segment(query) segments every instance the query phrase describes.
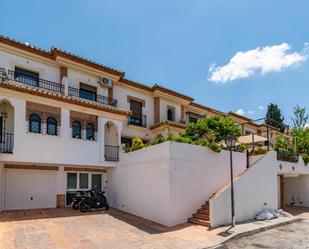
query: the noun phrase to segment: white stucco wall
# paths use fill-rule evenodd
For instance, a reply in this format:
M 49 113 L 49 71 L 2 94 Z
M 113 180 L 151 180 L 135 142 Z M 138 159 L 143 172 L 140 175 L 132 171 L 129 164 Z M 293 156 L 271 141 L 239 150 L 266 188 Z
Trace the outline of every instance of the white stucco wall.
M 119 165 L 120 166 L 112 170 L 108 170 L 108 197 L 111 205 L 122 210 L 159 223 L 169 225 L 169 214 L 170 209 L 169 196 L 169 186 L 170 182 L 169 173 L 169 142 L 155 146 L 153 146 L 127 154 L 122 154 L 120 160 Z
M 41 78 L 54 82 L 59 83 L 60 79 L 60 72 L 58 67 L 52 66 L 48 63 L 44 63 L 32 60 L 29 59 L 29 58 L 2 51 L 0 46 L 0 67 L 9 69 L 10 70 L 15 70 L 15 66 L 30 70 L 36 72 L 38 72 L 40 77 Z
M 225 151 L 218 153 L 213 152 L 206 148 L 193 145 L 171 142 L 155 145 L 135 152 L 122 155 L 118 168 L 108 170 L 109 192 L 109 196 L 112 206 L 165 225 L 171 226 L 185 222 L 205 201 L 218 190 L 228 183 L 229 179 L 229 152 Z M 246 157 L 244 153 L 234 153 L 235 175 L 237 175 L 244 171 L 246 167 Z
M 153 98 L 151 94 L 142 92 L 143 91 L 134 90 L 129 88 L 125 88 L 118 85 L 115 85 L 113 89 L 113 94 L 114 98 L 118 100 L 118 107 L 130 110 L 130 104 L 127 100 L 127 96 L 131 96 L 142 100 L 145 100 L 145 105 L 142 109 L 143 115 L 144 115 L 148 116 L 146 117 L 147 127 L 150 127 L 153 123 L 153 113 L 154 109 L 153 102 Z
M 277 163 L 276 162 L 277 169 L 279 174 L 289 175 L 308 174 L 309 174 L 309 164 L 307 165 L 305 165 L 303 160 L 302 157 L 299 157 L 299 159 L 297 163 L 294 163 L 282 161 L 276 161 Z
M 117 164 L 105 161 L 104 156 L 104 147 L 105 143 L 104 134 L 104 124 L 109 120 L 99 116 L 98 123 L 99 128 L 97 136 L 98 137 L 97 141 L 93 141 L 74 139 L 71 136 L 70 119 L 70 110 L 65 108 L 61 108 L 61 126 L 59 136 L 51 136 L 39 134 L 29 133 L 26 118 L 26 102 L 23 100 L 14 99 L 0 96 L 0 101 L 3 99 L 9 100 L 14 109 L 14 154 L 0 154 L 0 161 L 19 163 L 46 164 L 74 165 L 93 166 L 109 166 L 113 167 Z M 120 133 L 122 125 L 121 121 L 113 120 L 113 124 L 117 127 L 118 133 Z M 118 144 L 120 144 L 120 136 L 118 136 Z
M 260 212 L 265 208 L 278 208 L 278 194 L 277 175 L 277 171 L 275 163 L 276 159 L 276 152 L 269 152 L 266 156 L 251 167 L 246 171 L 237 179 L 236 178 L 234 183 L 235 201 L 235 212 L 236 222 L 239 222 L 254 218 L 256 214 Z M 212 228 L 217 226 L 231 224 L 231 194 L 230 185 L 229 185 L 218 193 L 217 195 L 210 199 L 210 220 Z
M 174 107 L 175 109 L 175 122 L 179 122 L 181 119 L 181 104 L 172 101 L 167 99 L 161 98 L 160 99 L 160 120 L 167 120 L 167 114 L 168 106 Z

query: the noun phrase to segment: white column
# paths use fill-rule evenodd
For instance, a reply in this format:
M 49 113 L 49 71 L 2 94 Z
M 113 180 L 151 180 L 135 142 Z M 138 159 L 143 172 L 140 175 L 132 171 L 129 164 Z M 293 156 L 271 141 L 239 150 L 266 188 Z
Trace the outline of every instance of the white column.
M 61 109 L 61 121 L 60 134 L 60 138 L 65 141 L 69 141 L 66 139 L 70 139 L 71 137 L 70 117 L 70 110 L 62 108 Z
M 62 84 L 64 87 L 64 93 L 67 97 L 68 93 L 68 90 L 69 82 L 67 77 L 65 75 L 62 79 Z
M 57 196 L 58 194 L 62 195 L 66 194 L 66 172 L 64 172 L 64 168 L 63 166 L 59 166 L 59 170 L 57 171 L 56 182 L 56 192 Z
M 117 145 L 120 146 L 121 146 L 121 134 L 123 126 L 123 122 L 121 121 L 113 121 L 117 128 Z
M 104 153 L 105 147 L 105 125 L 108 120 L 107 120 L 103 117 L 98 117 L 98 130 L 97 134 L 98 150 L 98 157 L 99 161 L 105 161 Z

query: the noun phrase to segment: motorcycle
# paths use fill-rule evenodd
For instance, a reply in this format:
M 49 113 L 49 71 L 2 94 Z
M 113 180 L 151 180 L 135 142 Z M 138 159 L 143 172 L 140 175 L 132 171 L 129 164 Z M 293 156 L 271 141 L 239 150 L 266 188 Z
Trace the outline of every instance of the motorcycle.
M 93 196 L 85 196 L 81 197 L 81 200 L 79 204 L 79 210 L 84 213 L 93 208 L 95 209 L 104 208 L 105 210 L 109 210 L 109 205 L 105 195 L 105 191 L 102 191 L 96 194 L 94 190 L 90 191 L 92 192 Z
M 88 197 L 86 196 L 95 197 L 94 192 L 92 191 L 78 191 L 76 195 L 72 199 L 72 205 L 71 203 L 73 210 L 79 210 L 79 206 L 80 202 L 82 199 L 82 197 Z

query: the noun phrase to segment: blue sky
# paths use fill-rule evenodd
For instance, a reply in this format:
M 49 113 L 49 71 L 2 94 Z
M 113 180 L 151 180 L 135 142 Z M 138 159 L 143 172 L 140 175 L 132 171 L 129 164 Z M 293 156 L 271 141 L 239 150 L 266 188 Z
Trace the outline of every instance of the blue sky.
M 283 110 L 286 121 L 290 121 L 293 106 L 297 104 L 308 108 L 309 100 L 309 61 L 305 43 L 309 41 L 309 31 L 305 25 L 309 23 L 309 2 L 304 0 L 285 1 L 273 0 L 190 0 L 147 0 L 109 0 L 91 0 L 41 1 L 37 0 L 19 1 L 11 0 L 1 2 L 0 34 L 46 49 L 55 46 L 126 72 L 126 77 L 147 84 L 157 83 L 194 97 L 199 102 L 226 112 L 242 109 L 253 118 L 264 117 L 266 105 L 273 101 Z M 273 63 L 285 65 L 279 68 L 262 73 L 268 65 L 269 60 L 262 60 L 261 65 L 247 69 L 254 72 L 249 77 L 239 78 L 223 83 L 210 81 L 211 75 L 209 69 L 212 65 L 219 73 L 225 73 L 217 67 L 227 66 L 236 53 L 243 52 L 246 66 L 248 65 L 246 56 L 253 53 L 262 54 L 256 48 L 278 46 L 284 43 L 290 48 L 279 61 L 275 57 Z M 285 64 L 285 54 L 302 56 L 296 63 Z M 242 64 L 231 68 L 237 73 Z

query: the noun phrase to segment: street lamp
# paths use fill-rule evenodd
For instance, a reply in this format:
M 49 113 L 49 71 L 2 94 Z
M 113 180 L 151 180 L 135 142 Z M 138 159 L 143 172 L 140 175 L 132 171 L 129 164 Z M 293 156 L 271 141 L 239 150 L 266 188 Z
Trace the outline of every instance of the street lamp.
M 233 177 L 233 165 L 232 150 L 235 146 L 236 142 L 236 138 L 234 135 L 230 134 L 226 136 L 225 142 L 226 144 L 228 149 L 230 150 L 230 167 L 231 185 L 231 205 L 232 223 L 232 227 L 235 227 L 235 215 L 234 198 L 234 194 Z

